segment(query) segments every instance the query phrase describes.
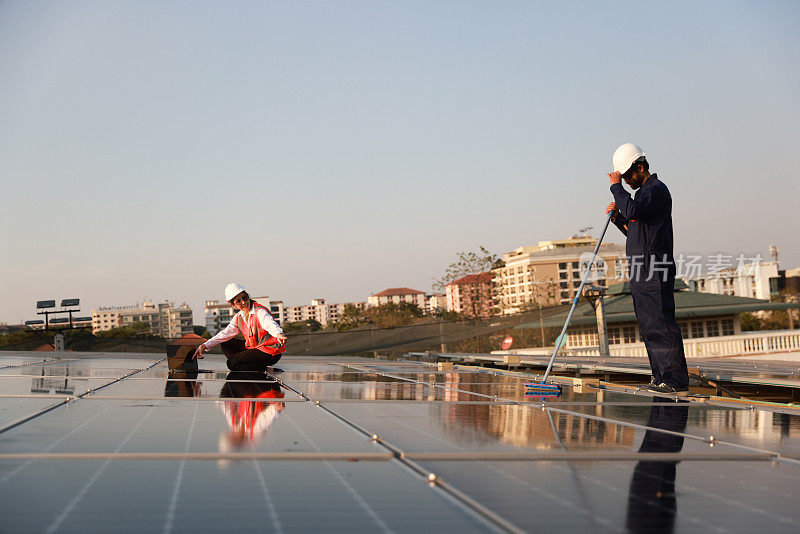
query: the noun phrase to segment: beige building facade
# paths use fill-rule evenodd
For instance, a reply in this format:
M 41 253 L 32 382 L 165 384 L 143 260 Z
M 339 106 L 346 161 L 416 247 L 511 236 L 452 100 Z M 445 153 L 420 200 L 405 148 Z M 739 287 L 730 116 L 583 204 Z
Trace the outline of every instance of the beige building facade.
M 120 326 L 131 326 L 135 324 L 147 324 L 150 333 L 166 338 L 174 338 L 193 333 L 193 315 L 192 310 L 186 303 L 176 306 L 169 300 L 156 305 L 147 300 L 139 309 L 122 311 L 120 315 Z
M 121 314 L 126 311 L 130 311 L 138 309 L 138 305 L 128 305 L 130 306 L 106 307 L 102 307 L 92 310 L 92 319 L 91 323 L 93 335 L 99 332 L 107 331 L 122 326 Z
M 391 288 L 369 296 L 367 302 L 367 306 L 378 306 L 390 303 L 398 304 L 402 302 L 406 302 L 412 304 L 416 304 L 424 312 L 426 308 L 426 297 L 425 292 L 405 287 Z
M 503 255 L 505 266 L 494 270 L 494 304 L 496 313 L 505 314 L 516 313 L 531 305 L 552 306 L 570 302 L 575 297 L 584 269 L 598 240 L 587 237 L 573 237 L 557 241 L 540 241 L 537 246 L 523 246 Z M 628 279 L 624 245 L 601 244 L 598 254 L 599 260 L 593 269 L 593 283 L 602 286 Z

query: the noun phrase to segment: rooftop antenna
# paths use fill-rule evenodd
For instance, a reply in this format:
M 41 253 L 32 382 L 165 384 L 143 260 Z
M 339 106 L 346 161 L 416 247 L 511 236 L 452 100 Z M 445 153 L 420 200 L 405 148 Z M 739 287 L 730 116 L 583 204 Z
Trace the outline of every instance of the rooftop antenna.
M 572 236 L 574 238 L 579 238 L 583 237 L 586 238 L 591 237 L 591 234 L 588 232 L 593 229 L 593 226 L 583 226 L 585 227 L 580 227 L 577 232 L 577 233 Z
M 769 252 L 775 262 L 778 263 L 778 259 L 780 250 L 778 245 L 777 245 L 772 244 L 769 248 Z

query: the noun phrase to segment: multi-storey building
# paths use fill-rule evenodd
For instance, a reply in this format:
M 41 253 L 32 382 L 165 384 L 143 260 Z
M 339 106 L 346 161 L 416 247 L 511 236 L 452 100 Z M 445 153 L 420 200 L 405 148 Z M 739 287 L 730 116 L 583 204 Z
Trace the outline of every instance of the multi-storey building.
M 217 300 L 206 300 L 204 305 L 205 321 L 205 325 L 210 334 L 214 335 L 227 326 L 238 311 L 226 302 L 221 303 Z M 282 301 L 276 301 L 272 300 L 267 296 L 253 297 L 253 300 L 268 308 L 276 322 L 281 325 L 287 321 L 286 309 Z
M 597 240 L 589 237 L 573 237 L 558 241 L 540 241 L 538 246 L 523 246 L 503 255 L 505 266 L 491 270 L 494 275 L 494 304 L 497 312 L 505 314 L 518 312 L 528 303 L 537 303 L 543 306 L 556 305 L 569 302 L 573 299 L 579 286 L 583 272 L 582 267 L 588 263 Z M 613 244 L 601 244 L 598 254 L 598 259 L 592 273 L 595 284 L 602 286 L 615 281 L 627 280 L 627 271 L 624 246 Z
M 424 311 L 427 314 L 433 314 L 447 309 L 447 304 L 446 295 L 442 293 L 435 293 L 431 294 L 426 294 L 425 299 L 426 299 L 426 303 Z
M 338 303 L 327 304 L 325 299 L 319 298 L 317 299 L 312 299 L 310 305 L 292 306 L 286 307 L 286 312 L 287 322 L 297 322 L 309 320 L 313 320 L 318 322 L 323 326 L 339 322 L 345 309 L 348 304 L 352 305 L 359 310 L 363 310 L 366 306 L 366 302 Z
M 415 304 L 423 311 L 426 309 L 426 297 L 424 292 L 406 287 L 390 288 L 375 294 L 368 296 L 367 303 L 368 306 L 378 306 L 390 303 L 398 304 L 404 302 Z
M 122 325 L 121 318 L 122 312 L 136 310 L 139 305 L 128 305 L 130 306 L 106 307 L 102 307 L 92 310 L 92 319 L 91 324 L 93 333 L 111 330 Z
M 478 274 L 467 275 L 456 280 L 445 286 L 446 292 L 446 309 L 474 317 L 488 317 L 493 312 L 493 287 L 492 282 L 494 275 L 490 271 Z
M 707 293 L 721 294 L 769 300 L 779 292 L 778 282 L 782 277 L 782 273 L 779 269 L 778 262 L 755 262 L 717 270 L 700 276 L 688 278 L 686 282 L 691 290 Z
M 174 338 L 193 333 L 193 316 L 191 308 L 185 303 L 176 307 L 172 301 L 166 301 L 155 305 L 150 301 L 146 301 L 139 309 L 122 311 L 120 315 L 120 326 L 130 326 L 136 324 L 147 324 L 150 333 L 167 338 Z

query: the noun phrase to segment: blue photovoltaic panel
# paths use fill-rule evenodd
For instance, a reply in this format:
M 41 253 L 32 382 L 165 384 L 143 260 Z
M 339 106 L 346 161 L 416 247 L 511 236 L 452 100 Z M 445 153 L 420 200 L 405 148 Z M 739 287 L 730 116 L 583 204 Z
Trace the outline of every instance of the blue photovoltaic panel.
M 218 532 L 233 529 L 278 532 L 526 532 L 530 531 L 653 532 L 799 532 L 800 518 L 796 500 L 800 487 L 800 415 L 792 407 L 761 409 L 660 398 L 621 389 L 564 387 L 560 398 L 526 397 L 524 374 L 462 368 L 444 373 L 425 363 L 342 357 L 284 357 L 267 373 L 230 373 L 222 356 L 207 353 L 200 366 L 212 372 L 170 372 L 162 354 L 60 353 L 18 352 L 0 355 L 0 513 L 4 530 L 43 532 L 111 531 Z

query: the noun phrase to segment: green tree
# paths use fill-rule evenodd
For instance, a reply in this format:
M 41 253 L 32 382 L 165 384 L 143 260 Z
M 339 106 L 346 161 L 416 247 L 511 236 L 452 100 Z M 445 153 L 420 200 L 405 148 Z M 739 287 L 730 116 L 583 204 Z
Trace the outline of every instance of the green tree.
M 306 333 L 318 331 L 322 329 L 322 325 L 317 321 L 312 319 L 295 322 L 285 322 L 282 328 L 285 334 L 296 333 Z
M 335 324 L 335 328 L 340 331 L 345 331 L 353 328 L 356 326 L 365 322 L 366 318 L 362 310 L 353 304 L 351 303 L 346 304 L 338 322 Z
M 423 316 L 422 310 L 415 304 L 404 302 L 398 303 L 389 303 L 378 306 L 372 306 L 365 309 L 363 315 L 369 323 L 381 328 L 387 328 L 407 325 L 412 323 L 418 318 Z
M 137 337 L 156 338 L 160 336 L 151 335 L 149 324 L 142 322 L 135 322 L 128 325 L 117 327 L 106 331 L 98 332 L 95 336 L 103 338 L 107 337 L 116 338 L 132 338 Z
M 465 300 L 468 304 L 469 308 L 461 312 L 472 317 L 478 317 L 487 314 L 491 315 L 494 311 L 493 294 L 491 280 L 476 276 L 489 272 L 493 269 L 504 266 L 504 261 L 481 245 L 478 252 L 467 251 L 457 253 L 457 260 L 449 265 L 445 270 L 445 274 L 441 278 L 433 280 L 433 289 L 443 292 L 448 285 L 465 277 L 471 277 L 459 284 L 460 291 L 465 294 Z
M 434 289 L 440 290 L 444 290 L 445 286 L 454 281 L 467 275 L 484 273 L 500 267 L 504 267 L 504 261 L 481 245 L 478 252 L 474 252 L 470 251 L 457 253 L 457 260 L 449 265 L 445 270 L 445 274 L 440 278 L 434 279 L 433 284 Z
M 199 325 L 193 325 L 193 333 L 200 336 L 204 338 L 210 338 L 211 336 L 210 332 L 209 332 L 205 326 Z

